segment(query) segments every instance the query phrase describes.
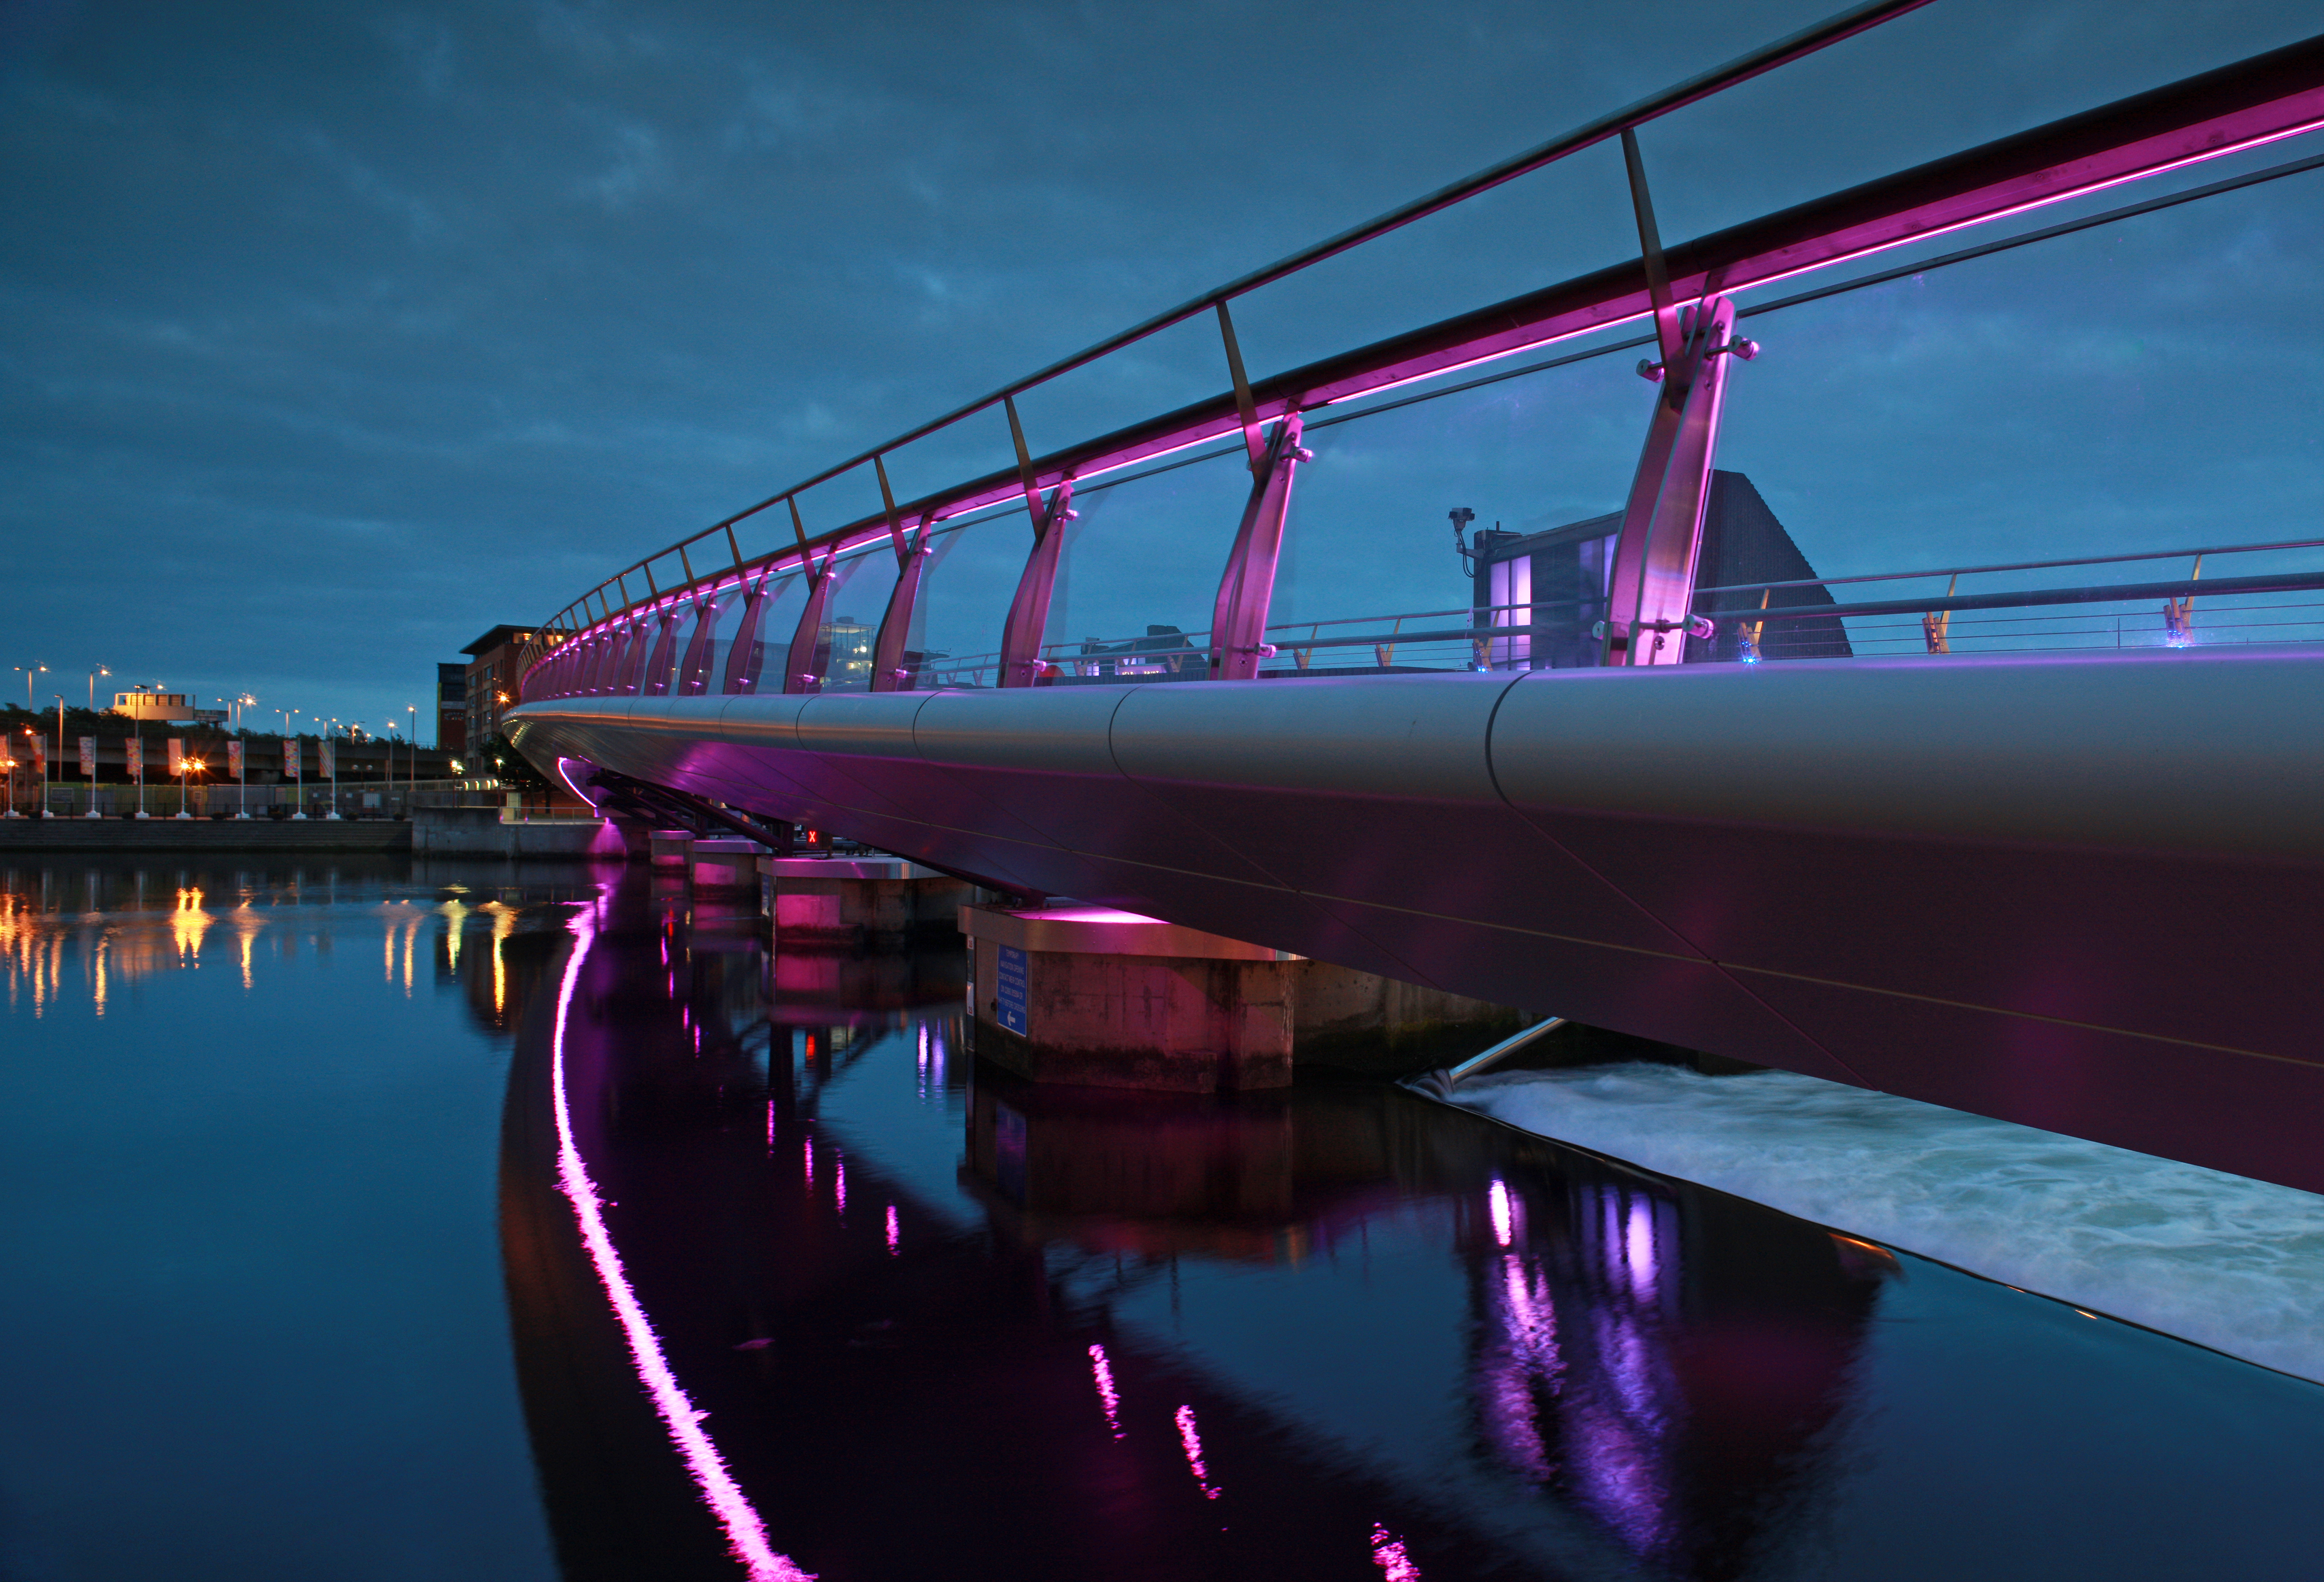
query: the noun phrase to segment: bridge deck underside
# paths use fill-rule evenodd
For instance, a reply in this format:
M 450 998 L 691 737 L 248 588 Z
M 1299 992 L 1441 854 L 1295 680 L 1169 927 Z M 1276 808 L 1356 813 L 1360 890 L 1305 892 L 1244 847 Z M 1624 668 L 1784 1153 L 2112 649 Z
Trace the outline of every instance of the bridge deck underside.
M 581 782 L 591 765 L 838 833 L 1027 892 L 1073 895 L 1422 984 L 2322 1191 L 2324 827 L 2324 653 L 2253 649 L 2116 657 L 1870 661 L 872 695 L 575 698 L 523 705 L 510 722 L 526 755 Z

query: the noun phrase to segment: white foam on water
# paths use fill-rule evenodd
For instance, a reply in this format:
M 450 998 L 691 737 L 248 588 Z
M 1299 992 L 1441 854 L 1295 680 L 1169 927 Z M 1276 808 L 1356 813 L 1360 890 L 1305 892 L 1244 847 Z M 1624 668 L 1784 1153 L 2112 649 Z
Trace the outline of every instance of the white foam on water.
M 1455 1101 L 1525 1129 L 1758 1201 L 1801 1217 L 2310 1379 L 2324 1381 L 2324 1197 L 1904 1098 L 1780 1071 L 1711 1078 L 1680 1067 L 1640 1063 L 1479 1077 L 1461 1085 Z

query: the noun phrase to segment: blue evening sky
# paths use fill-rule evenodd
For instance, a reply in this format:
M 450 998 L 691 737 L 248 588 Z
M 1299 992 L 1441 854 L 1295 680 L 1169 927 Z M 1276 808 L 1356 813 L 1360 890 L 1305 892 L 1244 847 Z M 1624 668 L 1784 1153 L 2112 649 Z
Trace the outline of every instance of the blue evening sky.
M 496 622 L 536 623 L 619 564 L 1158 308 L 1822 15 L 1834 0 L 1681 0 L 1625 7 L 1557 4 L 798 5 L 475 0 L 396 5 L 0 2 L 0 466 L 8 664 L 49 664 L 33 698 L 80 697 L 95 663 L 136 680 L 378 725 L 426 700 L 433 664 Z M 2291 537 L 2324 529 L 2323 173 L 1767 318 L 1765 356 L 1735 382 L 1721 464 L 1748 471 L 1821 571 Z M 1667 237 L 1675 239 L 2296 40 L 2320 25 L 2311 4 L 1941 0 L 1936 5 L 1641 134 Z M 1462 603 L 1444 511 L 1541 527 L 1618 504 L 1650 399 L 1618 357 L 1333 430 L 1303 481 L 1278 613 L 1295 618 Z M 1255 373 L 1283 366 L 1613 261 L 1636 245 L 1610 146 L 1254 297 L 1237 314 Z M 1228 466 L 1091 497 L 1053 637 L 1203 623 L 1241 487 Z M 1215 334 L 1196 323 L 1023 403 L 1038 449 L 1224 387 Z M 964 546 L 930 605 L 930 643 L 959 652 L 999 627 L 1022 520 Z M 908 492 L 1006 458 L 998 419 L 897 459 Z M 810 496 L 811 527 L 876 503 L 867 481 Z M 2317 153 L 2313 135 L 2185 180 Z

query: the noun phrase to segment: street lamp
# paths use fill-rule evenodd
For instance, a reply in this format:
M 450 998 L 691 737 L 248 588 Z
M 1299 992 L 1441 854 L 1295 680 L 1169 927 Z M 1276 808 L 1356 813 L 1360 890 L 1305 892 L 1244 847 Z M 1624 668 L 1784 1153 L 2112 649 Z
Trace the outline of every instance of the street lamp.
M 27 688 L 27 713 L 32 712 L 34 678 L 38 673 L 45 673 L 50 670 L 45 664 L 36 665 L 20 665 L 12 668 L 25 674 Z
M 19 763 L 9 748 L 0 745 L 0 770 L 5 770 L 8 778 L 7 806 L 1 817 L 14 819 L 23 817 L 14 806 L 16 792 L 15 773 Z
M 205 768 L 204 762 L 201 758 L 181 756 L 180 763 L 180 803 L 179 811 L 175 817 L 180 819 L 190 819 L 192 816 L 188 808 L 188 787 L 189 775 Z

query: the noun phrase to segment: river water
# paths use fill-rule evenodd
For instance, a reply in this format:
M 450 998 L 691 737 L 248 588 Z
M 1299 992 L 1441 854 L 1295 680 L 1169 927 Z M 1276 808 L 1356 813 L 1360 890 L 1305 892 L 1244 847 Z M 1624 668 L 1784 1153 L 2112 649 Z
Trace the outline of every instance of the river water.
M 1842 1578 L 2312 1577 L 2324 1536 L 2324 1388 L 1382 1085 L 1316 1078 L 1284 1093 L 1212 1099 L 1028 1087 L 974 1059 L 955 951 L 869 958 L 770 952 L 758 923 L 632 871 L 476 865 L 228 863 L 52 860 L 0 870 L 0 944 L 10 995 L 1 1075 L 0 1577 L 665 1578 Z

